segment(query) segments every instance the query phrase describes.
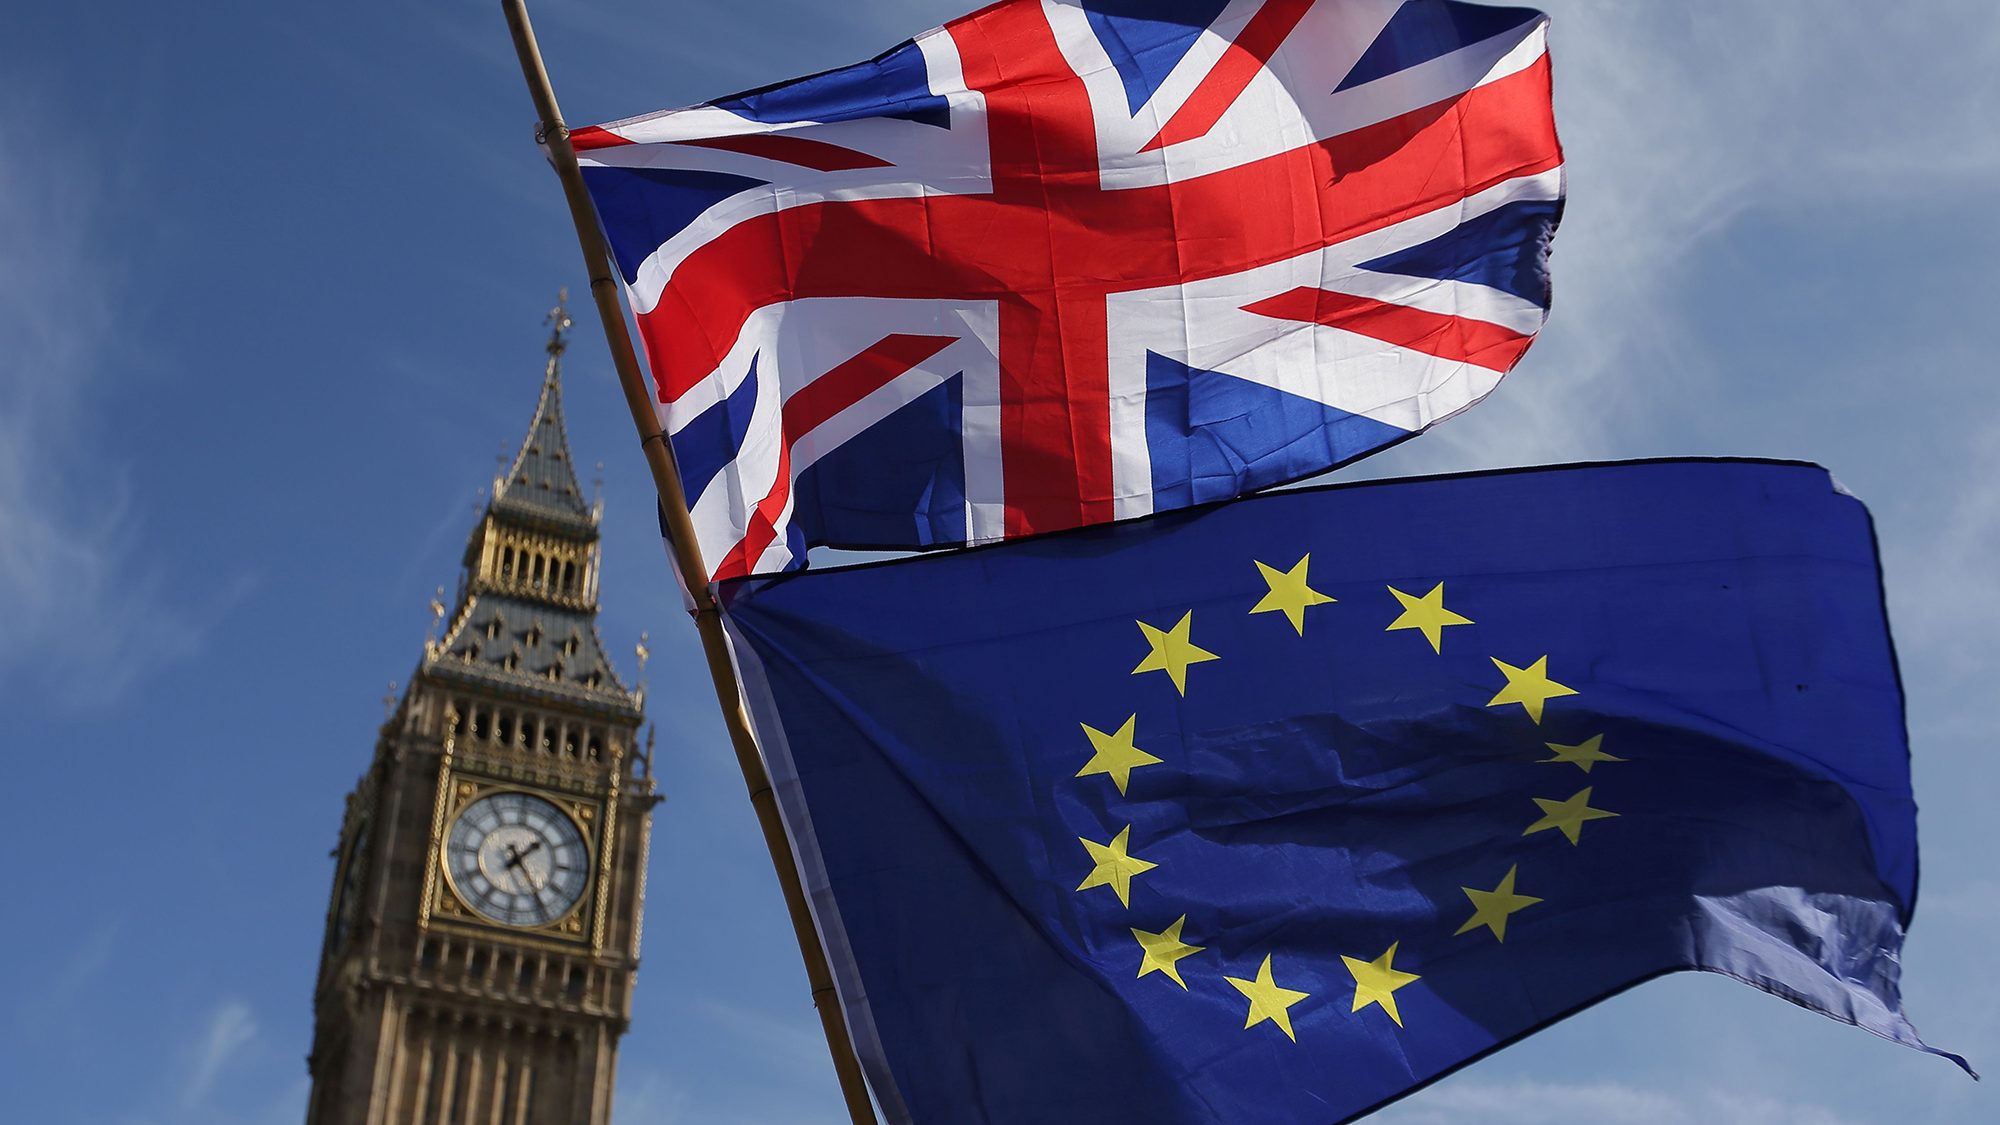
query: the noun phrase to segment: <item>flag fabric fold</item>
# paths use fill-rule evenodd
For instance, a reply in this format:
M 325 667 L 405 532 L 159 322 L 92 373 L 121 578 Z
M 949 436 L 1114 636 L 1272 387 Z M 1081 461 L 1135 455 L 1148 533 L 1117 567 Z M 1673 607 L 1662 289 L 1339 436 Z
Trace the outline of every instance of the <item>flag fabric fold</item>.
M 1547 253 L 1563 200 L 1563 164 L 1551 111 L 1545 16 L 1529 9 L 1417 0 L 1004 0 L 856 65 L 705 104 L 575 131 L 572 141 L 635 315 L 706 562 L 717 579 L 800 567 L 811 545 L 923 550 L 1057 530 L 1205 503 L 1311 475 L 1393 444 L 1481 400 L 1520 359 L 1548 313 Z
M 1902 703 L 1868 513 L 1815 465 L 1674 460 L 1507 472 L 1287 492 L 967 552 L 720 586 L 733 651 L 870 1082 L 891 1121 L 1334 1122 L 1348 1120 L 1582 1007 L 1663 972 L 1710 969 L 1917 1048 L 1898 996 L 1899 948 L 1916 899 L 1917 847 Z

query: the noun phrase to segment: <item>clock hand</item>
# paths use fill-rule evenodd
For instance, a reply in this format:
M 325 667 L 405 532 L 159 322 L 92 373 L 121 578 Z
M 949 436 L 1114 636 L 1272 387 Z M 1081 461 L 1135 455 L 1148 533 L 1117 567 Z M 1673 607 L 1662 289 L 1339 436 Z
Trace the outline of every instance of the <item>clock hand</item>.
M 518 867 L 519 879 L 526 884 L 531 894 L 538 894 L 541 888 L 536 879 L 532 870 L 523 864 Z M 528 853 L 523 852 L 522 859 Z
M 525 849 L 516 849 L 512 844 L 506 845 L 509 858 L 505 866 L 508 869 L 518 869 L 522 879 L 528 886 L 531 893 L 539 894 L 543 884 L 539 885 L 531 869 L 527 868 L 524 863 L 526 858 L 542 847 L 543 841 L 535 840 Z
M 511 868 L 520 866 L 524 860 L 542 846 L 542 841 L 537 840 L 524 850 L 518 850 L 511 844 L 506 846 L 510 858 L 505 866 Z
M 533 888 L 532 879 L 527 876 L 527 869 L 521 865 L 526 853 L 519 851 L 513 844 L 505 844 L 505 848 L 509 858 L 504 866 L 504 870 L 519 870 L 521 880 L 527 882 L 532 892 Z

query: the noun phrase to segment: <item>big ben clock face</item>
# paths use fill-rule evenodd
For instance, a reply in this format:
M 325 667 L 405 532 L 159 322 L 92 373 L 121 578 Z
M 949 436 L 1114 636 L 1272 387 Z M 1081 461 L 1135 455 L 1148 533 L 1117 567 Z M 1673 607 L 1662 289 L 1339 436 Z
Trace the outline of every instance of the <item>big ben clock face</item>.
M 509 791 L 486 795 L 464 808 L 452 824 L 446 843 L 446 867 L 459 896 L 477 913 L 493 921 L 517 927 L 534 927 L 553 922 L 568 912 L 581 897 L 588 877 L 589 851 L 575 823 L 549 801 L 527 793 Z

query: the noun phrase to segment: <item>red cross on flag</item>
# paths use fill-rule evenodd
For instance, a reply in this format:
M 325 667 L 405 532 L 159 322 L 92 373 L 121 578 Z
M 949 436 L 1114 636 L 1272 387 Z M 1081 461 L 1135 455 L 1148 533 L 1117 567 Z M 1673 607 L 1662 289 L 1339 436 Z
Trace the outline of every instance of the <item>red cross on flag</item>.
M 990 541 L 1185 507 L 1308 476 L 1384 448 L 1482 399 L 1519 360 L 1547 315 L 1547 249 L 1563 203 L 1562 157 L 1552 121 L 1545 17 L 1536 11 L 1435 0 L 1004 0 L 857 65 L 712 102 L 578 131 L 572 137 L 635 314 L 704 554 L 716 578 L 802 567 L 810 545 L 920 549 Z

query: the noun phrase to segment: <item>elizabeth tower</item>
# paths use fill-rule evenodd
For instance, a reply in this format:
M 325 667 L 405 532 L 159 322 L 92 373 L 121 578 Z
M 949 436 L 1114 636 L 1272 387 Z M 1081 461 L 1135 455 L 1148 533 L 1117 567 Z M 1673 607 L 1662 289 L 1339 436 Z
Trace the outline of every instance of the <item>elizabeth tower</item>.
M 539 401 L 520 450 L 493 490 L 467 545 L 459 588 L 439 639 L 433 639 L 378 738 L 371 764 L 346 802 L 316 993 L 308 1125 L 604 1125 L 610 1118 L 617 1040 L 627 1025 L 638 954 L 653 784 L 649 758 L 636 744 L 643 700 L 618 680 L 596 633 L 600 507 L 580 492 L 561 411 L 561 359 L 568 320 L 557 308 Z

